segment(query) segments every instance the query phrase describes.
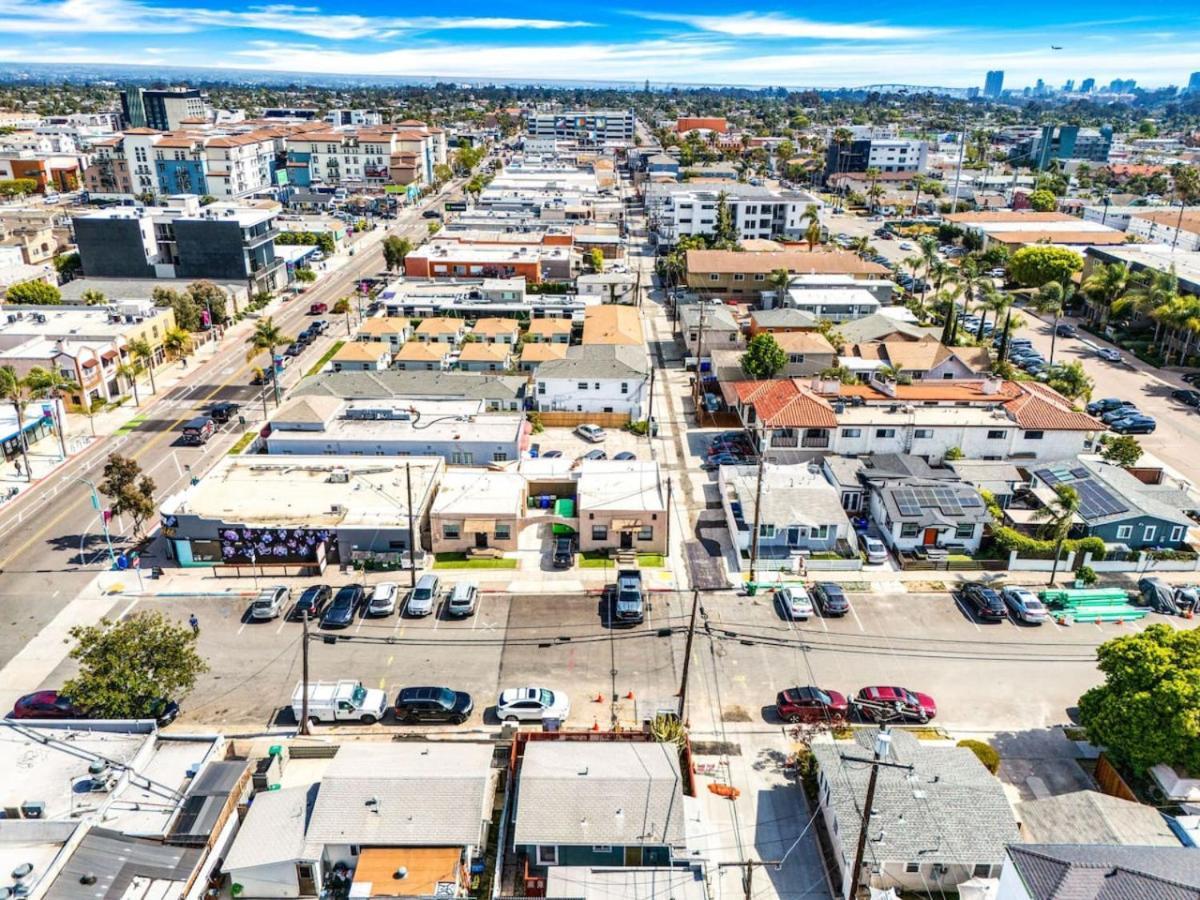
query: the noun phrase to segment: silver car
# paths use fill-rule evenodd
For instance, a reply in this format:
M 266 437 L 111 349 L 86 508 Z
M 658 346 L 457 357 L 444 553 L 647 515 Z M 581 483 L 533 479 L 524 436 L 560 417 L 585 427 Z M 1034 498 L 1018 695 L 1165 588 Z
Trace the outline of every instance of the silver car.
M 279 585 L 262 589 L 253 602 L 251 609 L 251 618 L 259 620 L 270 620 L 278 617 L 289 604 L 290 600 L 290 590 L 287 586 Z
M 1045 606 L 1032 591 L 1025 588 L 1015 587 L 1004 588 L 1001 593 L 1002 599 L 1014 617 L 1020 621 L 1031 624 L 1041 624 L 1049 618 L 1049 612 Z
M 411 592 L 404 612 L 410 616 L 427 616 L 434 612 L 440 590 L 440 581 L 436 575 L 423 575 L 417 582 L 416 586 Z
M 478 602 L 478 589 L 476 585 L 470 582 L 460 582 L 453 587 L 448 597 L 446 605 L 446 613 L 451 616 L 464 617 L 475 613 Z
M 387 616 L 393 614 L 396 608 L 399 586 L 393 582 L 380 582 L 373 587 L 367 606 L 367 614 L 373 616 Z
M 797 585 L 778 589 L 775 593 L 775 599 L 783 617 L 792 620 L 807 620 L 814 614 L 813 605 L 807 591 L 803 586 Z

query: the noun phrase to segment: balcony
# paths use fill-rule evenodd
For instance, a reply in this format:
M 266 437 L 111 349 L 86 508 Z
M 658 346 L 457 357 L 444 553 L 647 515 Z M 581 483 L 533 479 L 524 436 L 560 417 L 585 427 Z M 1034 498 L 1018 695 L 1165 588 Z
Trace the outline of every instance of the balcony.
M 826 432 L 824 433 L 804 436 L 801 441 L 801 447 L 805 449 L 828 449 L 830 445 L 830 435 Z

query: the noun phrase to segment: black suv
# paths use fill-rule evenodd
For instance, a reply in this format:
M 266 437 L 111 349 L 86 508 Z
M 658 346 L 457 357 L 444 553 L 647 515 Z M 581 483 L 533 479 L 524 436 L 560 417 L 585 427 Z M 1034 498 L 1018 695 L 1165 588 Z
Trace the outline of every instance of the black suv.
M 229 401 L 222 401 L 212 405 L 209 410 L 208 414 L 216 423 L 228 423 L 239 411 L 240 407 L 238 403 Z
M 319 584 L 306 587 L 296 602 L 293 612 L 293 617 L 298 620 L 303 619 L 306 613 L 310 622 L 320 618 L 331 598 L 332 592 L 328 585 Z
M 960 597 L 973 609 L 980 619 L 995 620 L 1007 619 L 1008 615 L 1006 607 L 998 591 L 979 583 L 968 583 L 960 590 Z
M 400 690 L 395 703 L 395 715 L 397 720 L 408 723 L 425 722 L 449 722 L 453 724 L 461 724 L 467 720 L 473 710 L 473 701 L 468 693 L 454 690 L 444 687 L 408 687 Z
M 568 569 L 572 567 L 574 563 L 574 543 L 572 539 L 568 537 L 555 538 L 553 556 L 553 567 L 557 569 Z
M 355 616 L 365 601 L 365 591 L 361 585 L 351 584 L 339 588 L 331 604 L 326 608 L 321 620 L 321 626 L 325 628 L 333 628 L 346 627 L 353 623 Z

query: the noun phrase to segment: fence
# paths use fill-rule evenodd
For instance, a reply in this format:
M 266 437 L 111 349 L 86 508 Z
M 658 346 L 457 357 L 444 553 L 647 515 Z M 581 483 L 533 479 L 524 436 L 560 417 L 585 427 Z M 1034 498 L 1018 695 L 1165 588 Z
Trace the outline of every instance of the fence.
M 630 423 L 631 417 L 629 413 L 621 413 L 561 411 L 537 411 L 537 415 L 544 426 L 549 427 L 567 427 L 572 428 L 581 424 L 594 424 L 607 428 L 620 428 Z
M 1139 799 L 1102 752 L 1097 760 L 1094 776 L 1097 783 L 1103 793 L 1133 802 L 1140 803 Z
M 1150 572 L 1190 572 L 1200 570 L 1200 557 L 1177 559 L 1154 559 L 1150 552 L 1141 551 L 1130 554 L 1128 558 L 1120 559 L 1106 559 L 1093 561 L 1090 552 L 1084 555 L 1082 564 L 1089 566 L 1096 572 L 1119 572 L 1140 574 Z

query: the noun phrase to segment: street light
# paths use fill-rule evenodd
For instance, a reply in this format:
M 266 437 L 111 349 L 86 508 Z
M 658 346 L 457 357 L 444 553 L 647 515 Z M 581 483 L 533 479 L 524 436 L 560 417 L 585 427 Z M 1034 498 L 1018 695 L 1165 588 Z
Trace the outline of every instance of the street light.
M 98 491 L 94 483 L 82 477 L 75 477 L 74 481 L 84 484 L 90 491 L 90 498 L 93 508 L 98 514 L 110 557 L 111 565 L 116 566 L 116 556 L 112 544 L 107 520 L 104 515 Z M 81 535 L 80 550 L 81 564 L 83 561 L 83 545 L 86 534 Z

